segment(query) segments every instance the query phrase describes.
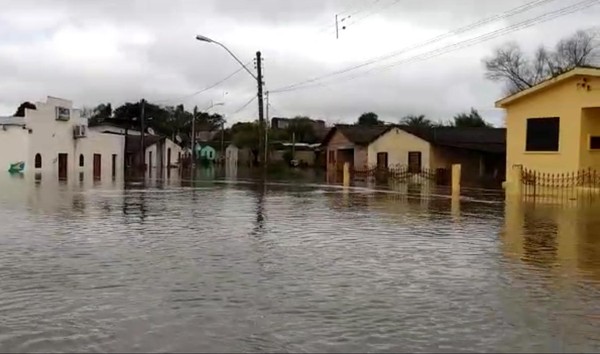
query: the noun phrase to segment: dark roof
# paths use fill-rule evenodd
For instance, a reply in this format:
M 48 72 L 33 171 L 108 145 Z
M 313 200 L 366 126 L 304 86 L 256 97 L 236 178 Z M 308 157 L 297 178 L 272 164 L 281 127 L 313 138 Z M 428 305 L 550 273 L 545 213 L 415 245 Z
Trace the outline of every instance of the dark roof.
M 471 127 L 465 128 L 448 127 L 426 128 L 418 128 L 403 126 L 398 126 L 399 128 L 430 142 L 437 145 L 487 152 L 494 153 L 502 153 L 506 151 L 506 128 L 501 128 Z
M 394 127 L 390 125 L 366 126 L 358 125 L 340 125 L 342 124 L 332 127 L 322 141 L 322 145 L 327 145 L 329 141 L 338 130 L 351 142 L 357 145 L 368 145 L 390 129 Z
M 139 152 L 141 144 L 141 135 L 128 135 L 126 138 L 127 153 L 134 153 Z M 144 135 L 144 147 L 146 148 L 153 145 L 162 140 L 167 138 L 155 135 Z

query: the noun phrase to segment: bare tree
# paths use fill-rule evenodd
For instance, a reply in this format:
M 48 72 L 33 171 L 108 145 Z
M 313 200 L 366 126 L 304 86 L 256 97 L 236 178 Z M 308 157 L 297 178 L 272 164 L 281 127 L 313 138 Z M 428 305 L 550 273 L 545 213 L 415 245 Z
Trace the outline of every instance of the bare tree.
M 554 51 L 549 51 L 541 45 L 532 57 L 528 57 L 517 43 L 511 42 L 497 49 L 493 56 L 484 59 L 486 70 L 486 77 L 491 80 L 505 82 L 508 93 L 515 93 L 534 86 L 547 79 L 558 75 L 579 66 L 591 66 L 598 62 L 599 37 L 597 32 L 592 30 L 584 31 L 580 30 L 571 36 L 561 40 L 557 43 Z

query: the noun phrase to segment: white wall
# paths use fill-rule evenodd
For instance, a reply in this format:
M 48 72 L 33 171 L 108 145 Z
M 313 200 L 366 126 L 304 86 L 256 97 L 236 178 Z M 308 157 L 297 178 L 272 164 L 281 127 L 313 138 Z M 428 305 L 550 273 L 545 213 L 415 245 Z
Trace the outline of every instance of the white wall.
M 73 130 L 76 125 L 83 125 L 87 127 L 87 118 L 81 118 L 79 109 L 73 109 L 73 102 L 48 96 L 47 102 L 36 102 L 36 110 L 26 110 L 25 122 L 32 133 L 28 135 L 28 153 L 26 166 L 30 167 L 33 172 L 41 174 L 43 179 L 58 179 L 58 154 L 63 153 L 68 155 L 68 165 L 67 169 L 68 179 L 79 179 L 79 174 L 83 171 L 85 179 L 93 179 L 93 155 L 98 154 L 102 155 L 101 170 L 101 176 L 103 180 L 112 178 L 112 155 L 117 154 L 116 173 L 116 178 L 121 178 L 123 174 L 123 154 L 125 141 L 123 136 L 111 134 L 104 134 L 87 129 L 87 137 L 75 139 L 73 135 Z M 56 121 L 56 106 L 70 109 L 70 121 Z M 35 156 L 39 153 L 42 157 L 42 168 L 35 169 Z M 84 167 L 79 166 L 80 154 L 84 154 Z
M 388 152 L 388 166 L 401 165 L 405 166 L 408 165 L 408 153 L 412 151 L 421 151 L 422 166 L 425 168 L 430 168 L 431 145 L 428 142 L 399 128 L 394 128 L 385 133 L 368 146 L 368 166 L 375 166 L 377 163 L 377 152 Z
M 26 162 L 25 169 L 31 167 L 27 165 L 28 157 L 28 131 L 20 126 L 5 126 L 4 129 L 0 127 L 0 174 L 6 174 L 11 164 L 22 161 Z

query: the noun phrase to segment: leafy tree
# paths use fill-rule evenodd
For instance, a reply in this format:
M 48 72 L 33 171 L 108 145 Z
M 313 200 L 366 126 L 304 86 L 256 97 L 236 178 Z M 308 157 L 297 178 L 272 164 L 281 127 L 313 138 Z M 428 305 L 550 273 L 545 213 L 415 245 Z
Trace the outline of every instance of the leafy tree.
M 367 126 L 384 125 L 384 122 L 379 120 L 378 115 L 372 112 L 367 112 L 369 113 L 363 113 L 358 119 L 357 123 L 358 125 Z
M 254 165 L 258 164 L 259 142 L 259 126 L 257 122 L 240 122 L 233 125 L 231 129 L 232 137 L 234 144 L 239 147 L 244 148 L 249 148 L 253 155 Z
M 112 109 L 112 105 L 109 103 L 105 103 L 107 104 L 102 103 L 97 106 L 93 109 L 89 118 L 89 125 L 92 126 L 101 123 L 106 120 L 111 118 L 113 113 Z
M 492 125 L 486 122 L 474 108 L 471 108 L 470 113 L 461 113 L 454 116 L 451 126 L 464 128 L 465 127 L 492 127 Z
M 434 126 L 434 123 L 424 115 L 410 115 L 403 117 L 400 121 L 401 124 L 412 127 L 417 128 L 429 128 Z
M 580 31 L 559 41 L 551 52 L 543 46 L 539 47 L 532 57 L 528 57 L 517 43 L 508 43 L 497 49 L 492 56 L 484 59 L 486 71 L 486 76 L 489 80 L 504 82 L 509 93 L 515 93 L 534 86 L 547 79 L 561 74 L 578 66 L 588 66 L 597 64 L 600 45 L 597 33 L 590 31 Z
M 288 140 L 292 140 L 292 135 L 295 135 L 295 142 L 314 143 L 318 140 L 315 133 L 314 129 L 314 125 L 311 119 L 307 117 L 298 116 L 291 120 L 286 130 L 287 130 Z
M 36 106 L 33 103 L 29 102 L 22 102 L 24 103 L 20 104 L 16 111 L 14 115 L 16 117 L 25 117 L 25 109 L 29 109 L 36 110 Z

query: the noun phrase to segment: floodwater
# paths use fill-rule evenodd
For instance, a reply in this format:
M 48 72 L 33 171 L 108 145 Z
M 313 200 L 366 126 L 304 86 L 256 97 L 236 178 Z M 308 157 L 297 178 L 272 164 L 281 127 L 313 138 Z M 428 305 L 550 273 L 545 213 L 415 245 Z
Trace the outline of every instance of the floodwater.
M 414 351 L 439 352 L 468 351 L 555 352 L 600 351 L 600 219 L 594 206 L 546 207 L 489 199 L 454 202 L 442 196 L 370 191 L 361 187 L 348 190 L 328 185 L 249 182 L 205 179 L 192 183 L 177 181 L 124 186 L 120 183 L 66 184 L 13 179 L 0 181 L 0 352 L 191 352 L 371 352 Z

